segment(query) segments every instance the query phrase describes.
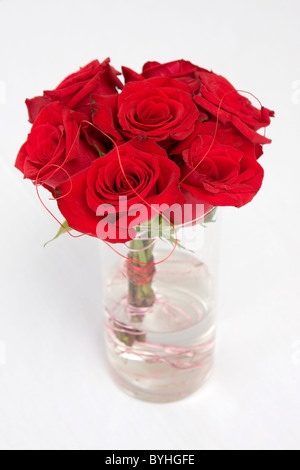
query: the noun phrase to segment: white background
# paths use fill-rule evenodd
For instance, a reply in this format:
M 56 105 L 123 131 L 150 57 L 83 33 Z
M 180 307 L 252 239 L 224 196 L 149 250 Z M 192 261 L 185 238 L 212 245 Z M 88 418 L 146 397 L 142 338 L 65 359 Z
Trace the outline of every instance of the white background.
M 221 1 L 213 0 L 156 1 L 48 0 L 0 0 L 0 156 L 1 251 L 0 270 L 1 281 L 0 318 L 0 449 L 300 449 L 300 318 L 299 277 L 300 71 L 300 4 L 298 0 Z M 166 61 L 184 58 L 226 76 L 236 87 L 251 91 L 268 107 L 277 112 L 267 135 L 273 139 L 261 160 L 266 172 L 263 188 L 251 204 L 239 210 L 230 208 L 224 210 L 220 273 L 220 305 L 216 363 L 213 377 L 201 391 L 187 399 L 173 404 L 157 405 L 136 401 L 117 389 L 106 372 L 102 336 L 101 303 L 99 284 L 100 268 L 97 240 L 85 238 L 74 240 L 66 236 L 43 249 L 43 244 L 56 232 L 57 226 L 38 201 L 33 186 L 13 167 L 15 157 L 29 130 L 24 99 L 40 94 L 43 89 L 52 89 L 67 75 L 95 58 L 102 60 L 109 55 L 115 68 L 126 65 L 139 71 L 146 60 Z

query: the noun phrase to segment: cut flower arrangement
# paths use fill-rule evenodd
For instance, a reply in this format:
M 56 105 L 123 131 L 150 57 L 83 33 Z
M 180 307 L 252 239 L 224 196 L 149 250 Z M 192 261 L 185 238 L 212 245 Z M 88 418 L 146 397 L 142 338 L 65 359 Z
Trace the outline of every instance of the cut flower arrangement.
M 167 63 L 146 62 L 140 74 L 126 67 L 122 68 L 123 80 L 107 59 L 101 63 L 95 60 L 66 78 L 53 90 L 44 91 L 42 96 L 26 100 L 31 130 L 16 159 L 16 167 L 38 187 L 42 186 L 50 192 L 64 218 L 58 234 L 78 232 L 98 238 L 106 243 L 106 258 L 109 251 L 115 258 L 114 262 L 103 262 L 111 271 L 105 275 L 105 329 L 109 362 L 113 375 L 122 388 L 137 397 L 154 401 L 168 401 L 184 397 L 198 388 L 208 377 L 212 364 L 215 323 L 216 300 L 217 206 L 241 207 L 251 201 L 260 188 L 263 180 L 263 170 L 259 159 L 263 152 L 263 145 L 272 142 L 258 131 L 269 125 L 274 112 L 264 107 L 256 108 L 244 94 L 238 91 L 223 77 L 185 60 L 179 60 Z

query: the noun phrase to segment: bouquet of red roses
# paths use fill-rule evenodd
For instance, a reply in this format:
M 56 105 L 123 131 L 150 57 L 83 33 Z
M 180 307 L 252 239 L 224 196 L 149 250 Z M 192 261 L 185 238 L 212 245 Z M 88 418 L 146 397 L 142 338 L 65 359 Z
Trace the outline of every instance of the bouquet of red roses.
M 138 225 L 134 216 L 136 204 L 143 204 L 145 210 L 139 221 L 149 220 L 161 210 L 150 211 L 151 207 L 200 204 L 207 208 L 215 206 L 242 206 L 252 200 L 262 184 L 263 170 L 258 160 L 262 153 L 262 145 L 271 141 L 256 131 L 268 125 L 274 113 L 266 108 L 257 109 L 224 78 L 184 60 L 167 63 L 146 62 L 141 75 L 126 67 L 122 68 L 125 85 L 118 78 L 119 74 L 106 59 L 102 64 L 95 60 L 68 77 L 53 91 L 44 91 L 43 95 L 26 101 L 32 128 L 17 157 L 16 166 L 28 178 L 50 190 L 66 220 L 65 227 L 112 242 L 124 242 L 136 236 L 133 227 Z
M 167 63 L 146 62 L 141 75 L 126 67 L 122 69 L 125 85 L 120 81 L 119 74 L 107 59 L 101 63 L 96 60 L 69 76 L 55 89 L 26 101 L 32 128 L 17 157 L 16 167 L 38 187 L 42 186 L 50 191 L 65 219 L 57 235 L 73 229 L 112 243 L 125 243 L 128 254 L 116 268 L 106 283 L 105 303 L 107 351 L 114 375 L 122 386 L 136 396 L 153 401 L 168 401 L 188 395 L 203 383 L 211 369 L 214 340 L 216 306 L 214 261 L 207 261 L 218 251 L 208 244 L 215 239 L 210 221 L 215 221 L 215 206 L 242 206 L 251 201 L 260 188 L 263 180 L 263 170 L 258 160 L 262 153 L 262 146 L 271 141 L 257 131 L 268 126 L 274 113 L 266 108 L 257 109 L 224 78 L 184 60 Z M 204 249 L 197 255 L 196 250 L 178 242 L 177 230 L 185 226 L 204 229 L 208 241 L 207 258 Z M 154 263 L 153 250 L 160 238 L 173 243 L 173 250 L 166 252 L 161 260 Z

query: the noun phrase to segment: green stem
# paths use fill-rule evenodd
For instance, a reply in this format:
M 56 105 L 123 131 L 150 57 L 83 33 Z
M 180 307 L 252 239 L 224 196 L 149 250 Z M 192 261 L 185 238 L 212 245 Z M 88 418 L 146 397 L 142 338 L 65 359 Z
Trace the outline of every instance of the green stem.
M 133 278 L 129 276 L 128 279 L 128 302 L 132 307 L 139 308 L 144 308 L 151 307 L 154 302 L 154 292 L 152 288 L 152 280 L 151 278 L 147 284 L 136 285 Z M 140 267 L 142 263 L 147 263 L 142 266 L 145 266 L 153 261 L 152 252 L 153 254 L 154 243 L 149 248 L 145 248 L 150 245 L 152 240 L 145 240 L 135 239 L 130 242 L 130 248 L 135 251 L 130 251 L 128 257 L 132 260 L 134 265 Z M 125 324 L 121 325 L 119 324 L 115 326 L 118 330 L 121 327 L 123 331 L 116 331 L 116 337 L 127 346 L 131 346 L 136 341 L 141 342 L 145 341 L 145 334 L 141 334 L 140 329 L 133 329 Z M 141 323 L 144 317 L 143 313 L 137 313 L 134 315 L 130 315 L 130 321 L 134 323 Z M 135 259 L 139 263 L 134 263 Z
M 128 292 L 129 304 L 137 308 L 149 307 L 153 305 L 154 299 L 154 293 L 151 285 L 152 283 L 152 278 L 148 283 L 144 285 L 137 285 L 129 279 L 128 282 Z M 140 262 L 141 263 L 145 263 L 145 266 L 152 261 L 152 256 L 154 245 L 153 243 L 149 248 L 145 248 L 151 244 L 151 240 L 145 240 L 135 239 L 130 242 L 130 248 L 135 251 L 130 252 L 130 256 L 132 260 L 137 260 L 136 266 L 141 266 Z M 137 321 L 141 321 L 140 320 L 137 316 Z

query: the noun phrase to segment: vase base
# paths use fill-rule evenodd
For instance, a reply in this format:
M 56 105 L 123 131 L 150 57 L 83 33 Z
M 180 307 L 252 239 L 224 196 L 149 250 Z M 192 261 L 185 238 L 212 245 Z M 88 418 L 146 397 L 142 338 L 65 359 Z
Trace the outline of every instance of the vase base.
M 126 377 L 119 375 L 115 368 L 110 366 L 110 372 L 112 377 L 119 388 L 128 395 L 139 400 L 152 403 L 169 403 L 182 400 L 200 391 L 200 390 L 209 380 L 212 374 L 212 363 L 210 369 L 206 371 L 206 375 L 192 387 L 181 387 L 177 388 L 178 384 L 172 383 L 167 386 L 158 389 L 155 385 L 148 388 L 140 387 L 139 384 L 135 384 L 130 381 L 126 380 Z

